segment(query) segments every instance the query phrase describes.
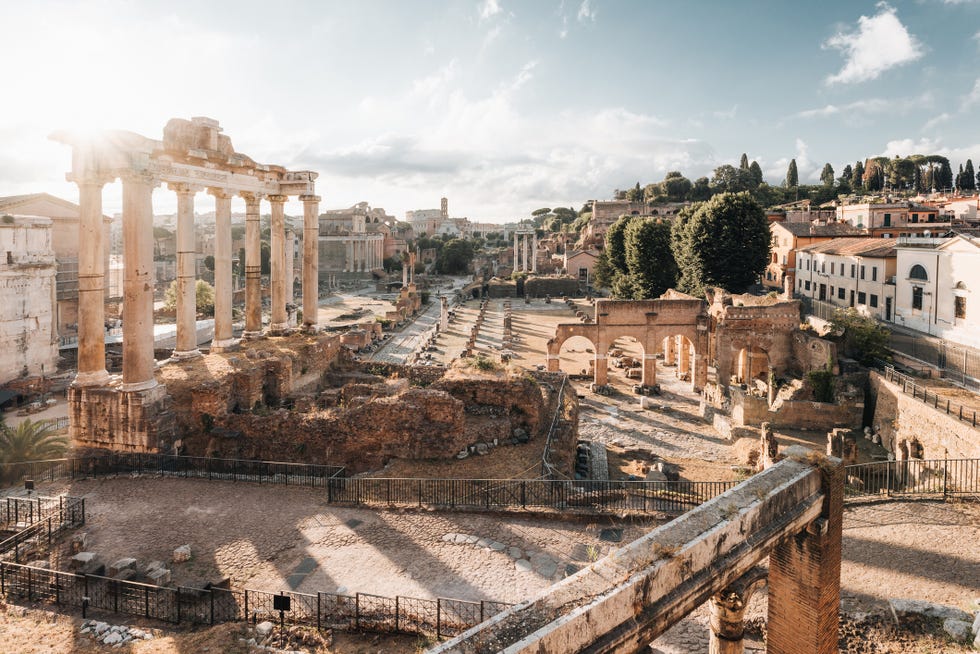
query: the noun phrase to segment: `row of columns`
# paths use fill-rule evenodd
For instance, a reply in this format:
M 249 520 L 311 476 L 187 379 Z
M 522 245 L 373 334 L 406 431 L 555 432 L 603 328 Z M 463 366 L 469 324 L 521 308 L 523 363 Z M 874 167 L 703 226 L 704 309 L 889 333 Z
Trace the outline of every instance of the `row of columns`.
M 123 239 L 124 257 L 123 318 L 123 391 L 139 391 L 157 386 L 154 374 L 153 295 L 154 281 L 152 192 L 159 182 L 150 175 L 135 172 L 123 175 Z M 111 179 L 76 179 L 80 193 L 79 303 L 78 371 L 74 384 L 82 386 L 104 385 L 109 381 L 105 363 L 104 300 L 105 277 L 102 220 L 102 189 Z M 177 334 L 174 358 L 185 359 L 201 355 L 197 347 L 194 209 L 194 195 L 204 189 L 181 183 L 170 183 L 169 188 L 177 194 Z M 220 351 L 234 345 L 232 329 L 232 294 L 231 191 L 211 187 L 207 192 L 215 197 L 215 317 L 212 351 Z M 271 206 L 271 333 L 281 333 L 288 327 L 286 305 L 292 298 L 292 251 L 287 252 L 284 213 L 285 195 L 268 195 Z M 259 222 L 261 194 L 241 192 L 246 204 L 246 291 L 245 336 L 258 336 L 261 332 L 261 247 Z M 306 329 L 316 328 L 318 302 L 318 228 L 319 196 L 305 194 L 299 198 L 304 204 L 303 310 Z
M 525 233 L 521 233 L 514 231 L 514 271 L 537 272 L 537 238 L 536 233 L 529 232 Z
M 364 272 L 383 267 L 383 235 L 378 237 L 371 237 L 361 238 L 353 237 L 345 243 L 345 263 L 344 272 Z

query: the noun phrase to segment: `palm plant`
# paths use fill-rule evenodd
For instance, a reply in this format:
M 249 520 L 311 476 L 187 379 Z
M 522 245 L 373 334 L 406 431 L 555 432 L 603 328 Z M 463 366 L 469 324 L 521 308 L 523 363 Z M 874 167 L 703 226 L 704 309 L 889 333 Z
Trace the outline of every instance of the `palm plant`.
M 57 432 L 55 421 L 33 421 L 26 419 L 15 427 L 0 426 L 0 480 L 7 483 L 18 478 L 22 472 L 22 466 L 16 464 L 28 461 L 58 458 L 64 455 L 69 445 L 67 435 Z

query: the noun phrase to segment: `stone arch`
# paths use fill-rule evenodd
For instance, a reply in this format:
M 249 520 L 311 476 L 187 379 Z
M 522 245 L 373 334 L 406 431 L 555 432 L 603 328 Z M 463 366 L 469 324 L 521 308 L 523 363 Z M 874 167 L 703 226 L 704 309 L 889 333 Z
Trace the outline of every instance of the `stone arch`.
M 769 384 L 769 371 L 771 367 L 770 359 L 767 351 L 757 345 L 747 345 L 740 349 L 736 358 L 734 374 L 738 382 L 751 386 L 756 379 Z
M 570 338 L 577 336 L 581 336 L 592 343 L 594 356 L 596 361 L 594 367 L 596 384 L 606 385 L 605 351 L 599 342 L 598 336 L 599 332 L 595 324 L 561 324 L 557 326 L 555 336 L 547 342 L 547 369 L 551 372 L 560 372 L 560 353 L 562 345 Z M 602 365 L 598 365 L 600 352 Z
M 694 371 L 699 367 L 699 353 L 696 342 L 691 338 L 694 334 L 684 333 L 669 334 L 661 342 L 664 365 L 675 367 L 675 375 L 680 378 L 689 379 L 692 383 L 693 387 L 697 388 L 695 381 Z

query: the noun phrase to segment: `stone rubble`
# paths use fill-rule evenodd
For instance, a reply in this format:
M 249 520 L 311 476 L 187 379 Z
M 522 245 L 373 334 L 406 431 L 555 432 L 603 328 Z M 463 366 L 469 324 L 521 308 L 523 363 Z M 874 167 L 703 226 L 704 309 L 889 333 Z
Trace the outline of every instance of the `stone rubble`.
M 97 642 L 117 648 L 138 640 L 150 640 L 154 639 L 154 634 L 148 630 L 122 625 L 114 625 L 93 619 L 82 622 L 80 633 L 88 635 Z

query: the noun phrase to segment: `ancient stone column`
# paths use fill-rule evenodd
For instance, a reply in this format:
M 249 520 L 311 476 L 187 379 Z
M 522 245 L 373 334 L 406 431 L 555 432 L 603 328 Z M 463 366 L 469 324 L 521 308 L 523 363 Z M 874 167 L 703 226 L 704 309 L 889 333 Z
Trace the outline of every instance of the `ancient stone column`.
M 666 337 L 663 344 L 664 346 L 664 365 L 669 366 L 675 365 L 675 337 Z
M 102 191 L 105 180 L 93 178 L 75 180 L 79 188 L 80 221 L 79 226 L 79 242 L 85 247 L 79 247 L 78 266 L 78 332 L 77 373 L 73 383 L 78 386 L 95 386 L 107 384 L 108 378 L 105 361 L 105 270 L 104 255 L 105 249 L 102 212 Z
M 409 261 L 404 259 L 403 258 L 402 265 L 403 263 L 402 270 L 402 288 L 406 287 L 408 283 L 408 275 Z
M 513 268 L 514 272 L 520 271 L 519 264 L 519 251 L 518 246 L 519 238 L 516 229 L 513 235 L 514 244 L 513 247 Z
M 756 590 L 764 586 L 767 574 L 765 568 L 759 566 L 752 569 L 729 586 L 711 597 L 709 601 L 709 654 L 744 654 L 744 617 L 749 601 Z
M 172 356 L 176 359 L 185 359 L 197 357 L 201 354 L 197 346 L 196 313 L 196 276 L 195 272 L 196 254 L 194 226 L 194 195 L 199 189 L 185 184 L 167 184 L 177 195 L 177 324 L 176 345 Z
M 155 387 L 157 382 L 154 376 L 153 292 L 154 284 L 152 191 L 157 182 L 152 176 L 139 172 L 130 172 L 123 176 L 123 236 L 124 258 L 123 337 L 123 391 L 139 391 Z
M 822 480 L 821 491 L 824 496 L 821 515 L 796 536 L 783 539 L 770 552 L 767 634 L 767 652 L 771 654 L 795 654 L 801 652 L 812 654 L 837 654 L 838 647 L 844 470 L 839 459 L 828 458 L 820 464 Z
M 284 261 L 285 265 L 284 277 L 285 291 L 285 296 L 287 304 L 293 303 L 295 293 L 294 284 L 294 267 L 295 237 L 292 230 L 286 230 L 285 235 L 285 257 Z
M 215 265 L 214 269 L 215 291 L 214 334 L 211 347 L 211 352 L 219 352 L 235 345 L 232 327 L 232 250 L 231 227 L 231 195 L 220 189 L 211 188 L 208 192 L 215 197 Z
M 607 359 L 606 354 L 600 352 L 601 348 L 597 343 L 596 352 L 594 358 L 594 382 L 596 386 L 605 386 L 608 382 Z
M 261 334 L 262 329 L 261 312 L 262 308 L 261 297 L 261 240 L 259 223 L 261 195 L 252 193 L 241 193 L 242 198 L 246 201 L 246 214 L 245 218 L 246 234 L 246 241 L 245 248 L 246 252 L 245 271 L 246 293 L 245 330 L 243 336 L 248 337 L 255 337 Z
M 524 234 L 522 237 L 523 272 L 528 272 L 530 268 L 529 261 L 529 248 L 528 235 Z
M 679 373 L 681 376 L 690 372 L 690 360 L 691 356 L 690 347 L 690 343 L 686 337 L 679 337 Z
M 654 386 L 656 383 L 656 355 L 652 353 L 644 353 L 642 359 L 642 377 L 641 384 L 644 386 Z
M 289 197 L 282 195 L 271 195 L 267 197 L 271 205 L 270 257 L 271 315 L 269 331 L 274 334 L 280 334 L 288 329 L 286 306 L 286 299 L 285 260 L 286 256 L 284 214 L 284 204 Z
M 316 329 L 320 292 L 319 266 L 320 256 L 320 195 L 301 195 L 299 199 L 303 201 L 303 323 L 307 329 Z
M 531 271 L 537 274 L 537 252 L 538 248 L 536 232 L 532 237 L 531 265 Z

